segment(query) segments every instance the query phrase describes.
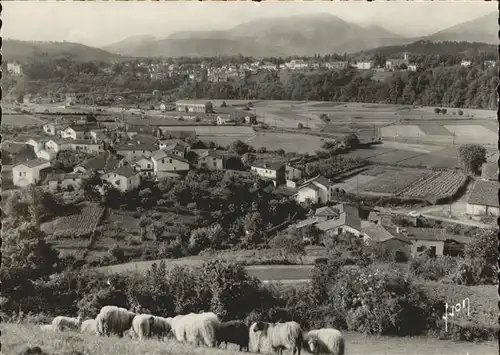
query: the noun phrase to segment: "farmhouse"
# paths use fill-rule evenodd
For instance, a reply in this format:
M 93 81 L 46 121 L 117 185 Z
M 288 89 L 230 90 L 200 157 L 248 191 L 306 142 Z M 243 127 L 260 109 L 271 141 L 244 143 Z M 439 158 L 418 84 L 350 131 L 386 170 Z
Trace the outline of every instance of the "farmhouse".
M 71 145 L 70 145 L 68 140 L 62 139 L 53 138 L 46 142 L 44 147 L 46 151 L 50 152 L 57 153 L 64 150 L 68 150 L 71 149 Z
M 203 151 L 197 152 L 198 156 L 197 166 L 201 168 L 214 169 L 219 169 L 221 170 L 225 168 L 225 161 L 224 157 L 215 150 L 201 150 Z
M 361 220 L 355 215 L 344 212 L 342 212 L 337 218 L 333 218 L 326 221 L 317 223 L 316 227 L 323 232 L 325 236 L 331 237 L 334 236 L 339 235 L 345 232 L 355 235 L 359 236 L 361 233 Z
M 303 171 L 295 167 L 290 164 L 286 164 L 285 169 L 286 176 L 286 180 L 294 181 L 298 181 L 302 179 L 303 177 Z
M 56 191 L 60 189 L 71 189 L 75 190 L 81 186 L 81 183 L 84 176 L 82 173 L 71 173 L 67 174 L 61 174 L 51 175 L 47 177 L 48 186 L 50 191 Z
M 123 166 L 111 172 L 103 174 L 100 179 L 107 181 L 114 187 L 123 192 L 137 188 L 140 184 L 140 180 L 141 181 L 139 172 L 128 166 Z
M 75 140 L 70 143 L 71 149 L 77 151 L 81 151 L 92 154 L 96 154 L 100 151 L 101 147 L 100 144 L 98 144 L 88 140 Z
M 361 230 L 361 234 L 365 243 L 369 245 L 372 244 L 377 244 L 381 249 L 390 254 L 403 253 L 407 257 L 410 255 L 411 251 L 412 242 L 402 235 L 395 233 L 394 228 L 385 227 L 379 224 L 371 224 Z
M 484 163 L 482 167 L 482 172 L 481 177 L 483 180 L 492 181 L 498 181 L 498 163 Z
M 78 165 L 74 168 L 74 172 L 80 172 L 84 173 L 97 172 L 98 174 L 102 174 L 108 171 L 115 169 L 120 163 L 120 159 L 115 155 L 106 151 L 105 153 L 99 155 L 93 158 L 89 159 Z
M 474 216 L 489 215 L 500 216 L 499 202 L 498 197 L 499 185 L 498 181 L 492 181 L 478 180 L 474 185 L 467 202 L 467 214 Z
M 180 140 L 162 140 L 158 141 L 159 150 L 166 150 L 178 156 L 183 157 L 184 157 L 187 152 L 190 148 L 189 144 L 186 143 Z
M 45 176 L 44 171 L 45 169 L 50 168 L 51 165 L 49 160 L 38 158 L 31 160 L 25 162 L 19 163 L 13 166 L 12 170 L 13 182 L 14 186 L 24 187 L 31 184 L 35 184 L 43 180 Z
M 312 201 L 314 203 L 325 203 L 331 200 L 331 182 L 323 176 L 319 175 L 311 179 L 305 181 L 302 185 L 298 187 L 296 197 L 297 201 L 304 203 L 308 200 Z
M 396 58 L 386 60 L 385 68 L 389 70 L 393 70 L 402 68 L 407 69 L 409 64 L 408 54 L 404 53 L 404 59 Z
M 44 149 L 45 147 L 46 142 L 47 142 L 51 139 L 49 138 L 44 137 L 40 138 L 31 138 L 24 143 L 32 147 L 33 147 L 34 152 L 36 153 L 39 151 Z
M 94 124 L 88 124 L 90 125 L 84 124 L 86 125 L 74 125 L 68 126 L 61 131 L 61 137 L 64 138 L 68 138 L 76 140 L 77 139 L 84 139 L 91 138 L 90 132 L 98 127 Z
M 176 110 L 180 112 L 192 112 L 209 113 L 213 112 L 213 106 L 211 102 L 189 101 L 177 101 L 176 104 Z
M 142 144 L 120 145 L 114 147 L 117 154 L 122 156 L 130 160 L 133 160 L 143 156 L 149 157 L 157 150 L 155 145 L 151 144 L 141 143 Z
M 260 176 L 267 179 L 271 179 L 276 187 L 277 186 L 286 183 L 285 166 L 283 163 L 278 163 L 254 162 L 251 167 L 251 170 L 255 172 Z
M 187 160 L 172 153 L 166 150 L 159 150 L 152 155 L 151 158 L 153 165 L 154 172 L 157 178 L 172 177 L 178 176 L 180 172 L 181 173 L 186 172 L 190 170 L 190 166 Z
M 332 208 L 327 206 L 319 208 L 315 211 L 315 215 L 316 220 L 321 221 L 326 221 L 335 218 L 337 218 L 339 215 L 338 211 L 336 211 Z
M 470 238 L 456 235 L 448 235 L 445 229 L 433 228 L 408 228 L 402 229 L 398 227 L 396 233 L 405 237 L 412 242 L 411 253 L 414 256 L 418 255 L 428 249 L 435 255 L 438 256 L 460 254 L 464 246 L 470 242 Z
M 153 163 L 151 159 L 152 158 L 145 157 L 143 156 L 130 163 L 130 166 L 137 170 L 140 173 L 141 177 L 150 177 L 154 175 Z
M 359 62 L 357 63 L 356 64 L 356 68 L 359 70 L 371 70 L 373 67 L 374 62 Z

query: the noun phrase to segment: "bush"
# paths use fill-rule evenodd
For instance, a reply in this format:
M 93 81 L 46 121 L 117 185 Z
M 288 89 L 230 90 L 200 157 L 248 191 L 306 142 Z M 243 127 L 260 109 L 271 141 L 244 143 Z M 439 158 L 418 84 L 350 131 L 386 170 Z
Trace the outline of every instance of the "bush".
M 441 109 L 440 108 L 436 108 L 435 107 L 434 112 L 437 114 L 441 113 Z
M 414 275 L 422 278 L 428 280 L 438 281 L 449 275 L 454 271 L 457 266 L 457 259 L 449 256 L 437 257 L 439 258 L 432 257 L 426 254 L 421 255 L 416 257 L 411 258 L 409 265 L 410 270 Z

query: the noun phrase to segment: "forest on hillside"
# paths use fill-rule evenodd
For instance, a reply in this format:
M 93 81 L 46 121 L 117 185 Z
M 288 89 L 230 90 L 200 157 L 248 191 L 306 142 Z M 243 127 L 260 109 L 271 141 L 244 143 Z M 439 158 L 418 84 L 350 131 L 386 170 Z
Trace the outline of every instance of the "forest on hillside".
M 498 82 L 498 74 L 495 68 L 484 69 L 480 67 L 467 68 L 459 66 L 452 67 L 440 67 L 418 72 L 395 72 L 386 80 L 382 82 L 374 81 L 371 73 L 362 73 L 355 70 L 334 71 L 318 73 L 305 73 L 292 74 L 285 83 L 276 75 L 269 74 L 261 82 L 251 82 L 245 80 L 221 83 L 194 83 L 186 82 L 180 87 L 177 94 L 179 98 L 245 99 L 252 100 L 302 100 L 399 104 L 488 109 L 496 109 L 497 100 L 496 89 Z

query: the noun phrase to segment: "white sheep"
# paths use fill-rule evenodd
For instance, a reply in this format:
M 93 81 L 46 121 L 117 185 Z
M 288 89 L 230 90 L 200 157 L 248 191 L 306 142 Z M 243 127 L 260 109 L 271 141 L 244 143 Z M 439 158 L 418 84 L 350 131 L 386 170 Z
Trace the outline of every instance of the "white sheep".
M 283 353 L 283 349 L 287 349 L 292 350 L 293 354 L 300 355 L 303 341 L 303 332 L 300 326 L 297 322 L 291 321 L 292 322 L 279 323 L 257 322 L 253 328 L 253 332 L 261 332 L 261 337 L 265 339 L 274 352 L 281 354 Z
M 61 316 L 58 316 L 53 319 L 52 324 L 52 328 L 57 331 L 65 331 L 69 330 L 74 331 L 78 331 L 80 327 L 81 323 L 81 318 L 79 315 L 77 318 Z
M 97 327 L 99 334 L 109 336 L 113 334 L 122 337 L 124 332 L 131 328 L 133 320 L 136 314 L 127 310 L 126 309 L 114 306 L 104 306 L 96 318 Z
M 255 327 L 258 323 L 252 323 L 249 329 L 249 351 L 258 353 L 260 352 L 261 344 L 261 332 L 259 332 L 255 331 Z
M 341 332 L 335 329 L 331 328 L 324 328 L 316 330 L 312 330 L 307 333 L 304 339 L 304 344 L 306 349 L 311 353 L 315 355 L 322 354 L 341 355 L 345 355 L 345 342 L 343 336 Z
M 198 345 L 202 343 L 210 347 L 216 347 L 216 330 L 220 322 L 218 318 L 215 314 L 209 312 L 207 313 L 199 313 L 201 314 L 192 313 L 185 315 L 181 315 L 174 317 L 171 321 L 171 325 L 172 331 L 178 342 L 185 342 Z
M 88 319 L 84 321 L 83 321 L 81 325 L 80 329 L 82 333 L 94 334 L 98 334 L 97 327 L 97 321 L 94 319 Z
M 153 328 L 154 322 L 154 316 L 147 314 L 136 315 L 133 319 L 132 324 L 132 328 L 135 334 L 138 338 L 140 340 L 150 337 L 151 331 L 152 326 Z

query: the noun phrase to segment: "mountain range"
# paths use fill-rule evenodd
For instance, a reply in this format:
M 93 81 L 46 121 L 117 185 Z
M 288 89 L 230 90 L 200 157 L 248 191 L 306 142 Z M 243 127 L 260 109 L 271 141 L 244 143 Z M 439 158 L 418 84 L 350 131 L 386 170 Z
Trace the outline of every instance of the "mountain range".
M 498 15 L 494 13 L 453 26 L 428 36 L 411 38 L 403 37 L 391 32 L 380 26 L 374 25 L 366 27 L 348 22 L 330 14 L 312 14 L 273 18 L 263 18 L 240 24 L 228 30 L 206 31 L 178 31 L 165 38 L 159 39 L 149 35 L 133 36 L 99 49 L 74 43 L 36 42 L 26 42 L 14 40 L 3 40 L 3 57 L 8 60 L 21 60 L 27 57 L 46 56 L 69 56 L 86 60 L 116 60 L 123 56 L 138 57 L 165 57 L 234 55 L 238 54 L 257 57 L 283 57 L 295 55 L 309 56 L 313 54 L 346 53 L 353 53 L 379 47 L 404 45 L 419 41 L 441 42 L 445 41 L 462 42 L 478 42 L 490 44 L 498 44 Z

